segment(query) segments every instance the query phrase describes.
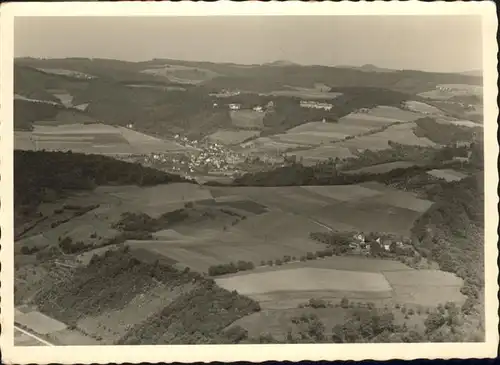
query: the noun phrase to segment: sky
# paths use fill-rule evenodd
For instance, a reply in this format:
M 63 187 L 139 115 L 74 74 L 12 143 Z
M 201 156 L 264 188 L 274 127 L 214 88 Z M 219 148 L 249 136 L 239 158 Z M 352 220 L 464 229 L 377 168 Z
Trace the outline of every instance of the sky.
M 73 57 L 108 58 L 132 61 L 141 61 L 159 58 L 250 64 L 256 64 L 284 60 L 306 65 L 344 65 L 357 66 L 372 64 L 386 68 L 419 70 L 441 72 L 458 72 L 482 69 L 482 39 L 481 18 L 477 16 L 380 16 L 253 16 L 155 17 L 16 17 L 14 39 L 15 57 L 33 57 L 56 58 Z

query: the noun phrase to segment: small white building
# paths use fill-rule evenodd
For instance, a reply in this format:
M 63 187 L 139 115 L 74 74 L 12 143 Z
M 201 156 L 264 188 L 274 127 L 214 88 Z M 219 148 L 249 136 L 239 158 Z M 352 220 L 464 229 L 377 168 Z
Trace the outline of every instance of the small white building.
M 230 105 L 229 103 L 229 109 L 232 110 L 238 110 L 242 107 L 241 106 L 240 104 L 231 103 Z
M 254 111 L 259 112 L 263 112 L 263 107 L 261 106 L 257 106 L 253 108 Z

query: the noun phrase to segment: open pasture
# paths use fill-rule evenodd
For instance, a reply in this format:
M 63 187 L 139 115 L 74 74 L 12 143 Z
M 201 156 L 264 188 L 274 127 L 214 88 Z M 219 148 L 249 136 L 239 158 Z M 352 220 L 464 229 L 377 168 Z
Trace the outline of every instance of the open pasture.
M 363 126 L 349 125 L 348 124 L 315 122 L 309 122 L 287 130 L 286 134 L 296 134 L 300 133 L 313 134 L 351 135 L 355 135 L 366 132 L 369 129 Z
M 402 122 L 408 122 L 413 121 L 422 117 L 422 115 L 418 113 L 413 112 L 390 106 L 378 106 L 368 111 L 367 115 L 375 117 L 386 118 Z
M 417 198 L 417 197 L 412 195 L 412 193 L 401 191 L 392 191 L 377 196 L 369 197 L 363 200 L 365 203 L 374 204 L 388 205 L 394 207 L 411 210 L 419 213 L 423 213 L 427 211 L 433 204 L 433 202 L 426 200 Z
M 214 205 L 220 207 L 227 207 L 236 209 L 237 211 L 241 211 L 252 214 L 260 214 L 265 213 L 268 211 L 267 207 L 254 201 L 240 197 L 228 197 L 231 199 L 226 199 L 222 198 L 215 199 L 214 203 L 209 202 L 208 204 Z
M 250 272 L 254 273 L 263 273 L 273 271 L 307 268 L 322 269 L 376 273 L 385 272 L 398 272 L 408 270 L 415 270 L 401 262 L 389 259 L 382 259 L 358 255 L 354 256 L 334 256 L 313 260 L 309 260 L 304 262 L 300 261 L 290 262 L 285 265 L 279 266 L 265 266 L 257 267 Z M 249 274 L 248 270 L 230 275 L 232 276 L 230 277 Z
M 145 69 L 139 72 L 160 77 L 165 77 L 173 82 L 187 84 L 198 84 L 212 79 L 220 75 L 215 72 L 207 69 L 185 66 L 179 65 L 165 64 L 163 65 L 159 65 L 153 68 Z
M 37 311 L 33 311 L 28 313 L 22 314 L 15 317 L 15 322 L 21 325 L 38 334 L 44 335 L 53 332 L 63 330 L 67 327 L 65 324 L 47 316 Z
M 393 141 L 405 145 L 430 146 L 435 146 L 435 143 L 424 137 L 417 137 L 412 130 L 416 127 L 416 123 L 403 123 L 405 124 L 393 125 L 382 131 L 371 135 L 368 135 L 345 141 L 339 142 L 338 145 L 342 147 L 360 150 L 381 150 L 390 148 L 389 141 Z
M 443 179 L 449 182 L 453 181 L 457 181 L 461 180 L 467 176 L 467 175 L 451 169 L 436 169 L 426 172 L 430 175 L 435 177 L 439 179 Z
M 266 187 L 262 188 L 258 187 L 236 187 L 223 190 L 221 194 L 226 194 L 230 195 L 235 194 L 242 196 L 245 196 L 254 201 L 269 208 L 286 212 L 301 214 L 314 210 L 327 205 L 328 203 L 324 198 L 311 193 L 298 186 L 293 187 Z
M 452 273 L 436 270 L 409 270 L 411 271 L 397 272 L 384 272 L 384 275 L 390 284 L 396 286 L 403 286 L 422 285 L 443 287 L 461 287 L 463 283 L 463 280 Z
M 232 145 L 241 143 L 245 141 L 254 137 L 257 137 L 260 133 L 259 131 L 243 130 L 236 131 L 224 130 L 219 130 L 215 132 L 207 137 L 210 142 L 220 143 L 226 145 Z
M 411 111 L 418 113 L 425 114 L 442 115 L 443 113 L 441 110 L 433 106 L 423 102 L 415 101 L 405 101 L 405 106 Z
M 450 120 L 442 118 L 438 118 L 440 119 L 436 119 L 436 122 L 442 124 L 450 124 L 459 126 L 463 127 L 476 128 L 483 128 L 483 124 L 475 122 L 468 120 Z
M 313 298 L 331 299 L 346 296 L 353 298 L 390 298 L 392 288 L 381 273 L 375 273 L 329 269 L 305 268 L 298 268 L 255 273 L 248 273 L 244 275 L 227 276 L 215 279 L 218 285 L 228 290 L 235 290 L 260 302 L 262 308 L 292 308 Z
M 55 93 L 54 96 L 59 99 L 62 104 L 66 107 L 68 107 L 68 108 L 73 106 L 72 102 L 73 100 L 73 96 L 70 94 L 66 92 L 62 92 L 64 93 Z
M 305 147 L 301 144 L 281 141 L 275 139 L 271 137 L 260 137 L 256 139 L 248 142 L 246 142 L 241 145 L 242 149 L 241 153 L 262 153 L 275 154 L 279 151 L 281 152 L 292 149 Z
M 339 141 L 350 135 L 343 133 L 310 132 L 308 133 L 303 132 L 301 133 L 294 133 L 278 134 L 273 136 L 273 139 L 279 140 L 280 142 L 308 146 L 318 146 L 334 142 Z
M 20 131 L 14 131 L 14 149 L 19 150 L 35 150 L 35 145 L 32 136 L 32 132 Z
M 465 296 L 459 292 L 463 282 L 464 281 L 453 274 L 437 270 L 412 270 L 400 272 L 384 272 L 384 276 L 393 288 L 395 301 L 411 304 L 434 307 L 441 304 L 451 301 L 459 303 L 463 303 Z
M 309 268 L 300 268 L 266 271 L 268 272 L 249 273 L 232 276 L 231 275 L 222 277 L 215 279 L 218 285 L 228 290 L 237 290 L 240 294 L 247 295 L 263 294 L 275 292 L 314 291 L 348 291 L 371 292 L 386 292 L 391 290 L 389 283 L 381 273 L 375 273 L 356 271 L 350 271 L 331 269 Z
M 260 129 L 263 128 L 263 120 L 265 113 L 259 112 L 252 110 L 239 110 L 235 111 L 230 111 L 230 115 L 232 123 L 235 127 L 242 128 Z
M 90 346 L 100 345 L 99 341 L 76 330 L 64 329 L 64 330 L 53 332 L 47 335 L 49 341 L 57 345 Z
M 324 198 L 328 198 L 333 199 L 340 202 L 345 202 L 358 200 L 364 198 L 376 196 L 382 194 L 381 192 L 368 188 L 357 185 L 336 185 L 334 186 L 302 186 L 302 189 L 311 192 L 320 196 Z
M 394 301 L 401 303 L 426 307 L 435 307 L 450 301 L 461 304 L 465 301 L 466 297 L 460 293 L 460 286 L 446 286 L 442 287 L 438 285 L 428 285 L 422 282 L 417 285 L 393 285 L 394 295 Z
M 338 123 L 342 125 L 347 125 L 366 128 L 368 130 L 376 128 L 379 128 L 399 121 L 397 119 L 377 116 L 366 113 L 353 112 L 339 119 Z
M 183 204 L 187 202 L 192 202 L 204 200 L 213 200 L 210 190 L 200 185 L 189 183 L 171 183 L 173 184 L 160 185 L 148 187 L 127 186 L 111 187 L 99 187 L 96 189 L 100 192 L 120 200 L 121 204 L 136 210 L 141 211 L 145 209 L 151 212 L 156 210 L 158 214 L 169 211 L 180 206 L 176 204 Z
M 455 93 L 448 91 L 433 89 L 435 90 L 431 90 L 417 94 L 420 97 L 432 100 L 448 100 L 455 96 Z
M 338 204 L 334 204 L 318 210 L 311 215 L 312 218 L 323 224 L 335 229 L 338 224 L 348 225 L 356 228 L 356 230 L 367 232 L 389 232 L 405 236 L 409 236 L 415 220 L 419 217 L 421 213 L 409 209 L 397 207 L 387 204 L 376 202 L 364 201 L 344 202 Z

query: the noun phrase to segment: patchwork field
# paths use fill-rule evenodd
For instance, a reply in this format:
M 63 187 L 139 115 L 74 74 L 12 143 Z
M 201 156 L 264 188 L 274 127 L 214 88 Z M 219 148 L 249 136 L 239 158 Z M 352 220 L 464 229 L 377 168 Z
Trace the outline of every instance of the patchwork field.
M 258 214 L 249 214 L 243 219 L 228 215 L 225 220 L 221 217 L 217 218 L 213 216 L 195 224 L 184 222 L 174 227 L 175 233 L 171 239 L 160 239 L 148 241 L 126 242 L 133 248 L 142 247 L 173 260 L 181 267 L 189 267 L 194 270 L 204 272 L 212 265 L 225 264 L 241 260 L 250 261 L 257 265 L 262 261 L 281 259 L 286 255 L 299 257 L 310 251 L 317 251 L 325 246 L 309 239 L 309 231 L 326 231 L 324 228 L 302 217 L 288 213 L 273 212 Z
M 209 141 L 228 145 L 232 145 L 241 143 L 244 141 L 257 136 L 261 133 L 257 131 L 243 130 L 236 131 L 224 130 L 219 130 L 215 132 L 207 137 Z
M 457 181 L 461 180 L 467 176 L 467 175 L 451 169 L 445 169 L 437 170 L 439 169 L 436 169 L 426 172 L 431 175 L 440 179 L 443 179 L 450 182 L 453 181 Z
M 251 110 L 239 110 L 235 111 L 230 111 L 230 115 L 232 123 L 235 127 L 242 128 L 246 128 L 259 129 L 263 128 L 263 123 L 264 113 Z
M 117 127 L 101 124 L 76 124 L 48 125 L 44 122 L 45 125 L 35 124 L 33 132 L 16 132 L 15 135 L 14 145 L 16 149 L 35 150 L 71 150 L 74 152 L 104 154 L 123 154 L 161 152 L 186 150 L 186 148 L 172 141 L 163 140 L 153 137 L 122 127 Z
M 399 191 L 391 188 L 378 189 L 359 185 L 330 186 L 276 187 L 240 187 L 211 190 L 218 195 L 238 195 L 247 197 L 270 208 L 292 213 L 338 230 L 383 231 L 396 233 L 406 236 L 417 218 L 431 206 L 432 202 L 416 198 L 412 193 Z

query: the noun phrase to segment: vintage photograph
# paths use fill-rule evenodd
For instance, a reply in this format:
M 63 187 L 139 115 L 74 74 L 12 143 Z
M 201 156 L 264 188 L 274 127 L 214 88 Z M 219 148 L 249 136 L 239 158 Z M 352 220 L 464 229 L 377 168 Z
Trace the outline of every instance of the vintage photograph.
M 12 317 L 2 317 L 2 326 L 12 326 L 11 346 L 27 352 L 40 347 L 46 353 L 72 346 L 91 357 L 85 345 L 119 352 L 123 345 L 242 345 L 320 344 L 333 346 L 345 344 L 486 344 L 499 338 L 486 336 L 488 323 L 497 326 L 497 301 L 487 311 L 485 259 L 496 269 L 497 180 L 496 95 L 486 90 L 485 11 L 438 15 L 420 14 L 308 15 L 286 14 L 284 4 L 277 4 L 284 14 L 263 14 L 215 16 L 125 16 L 121 14 L 12 16 L 10 33 L 2 29 L 2 44 L 12 34 L 12 56 L 2 73 L 2 120 L 3 128 L 11 127 L 12 141 L 6 154 L 12 154 L 13 204 L 11 242 L 2 241 L 2 290 L 4 286 L 6 260 L 12 260 Z M 492 233 L 486 233 L 487 218 L 493 219 Z M 489 82 L 496 84 L 496 70 L 490 70 Z M 5 257 L 5 245 L 11 246 L 10 259 Z

